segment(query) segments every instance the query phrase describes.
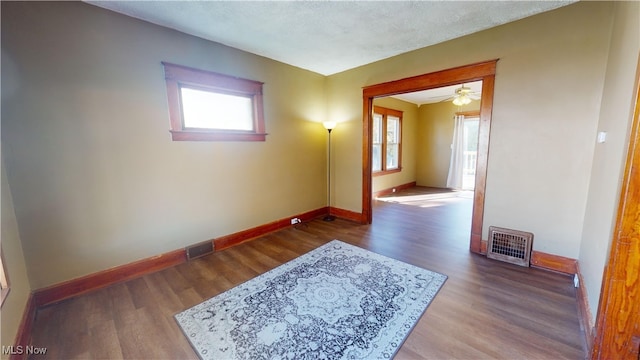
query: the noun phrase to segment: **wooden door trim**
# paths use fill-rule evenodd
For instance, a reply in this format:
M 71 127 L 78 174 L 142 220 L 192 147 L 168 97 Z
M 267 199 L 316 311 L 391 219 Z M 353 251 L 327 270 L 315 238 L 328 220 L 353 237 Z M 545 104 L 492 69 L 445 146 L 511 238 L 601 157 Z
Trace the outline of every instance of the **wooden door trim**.
M 636 98 L 620 198 L 609 258 L 604 273 L 596 323 L 596 328 L 591 359 L 636 359 L 640 358 L 640 292 L 640 275 L 638 271 L 638 263 L 640 263 L 640 230 L 637 226 L 640 222 L 640 104 L 640 57 L 639 59 L 635 83 Z
M 482 227 L 483 218 L 490 131 L 496 68 L 498 59 L 472 64 L 394 81 L 363 87 L 363 144 L 362 179 L 362 223 L 372 223 L 372 142 L 371 127 L 373 102 L 374 98 L 425 90 L 479 80 L 483 80 L 480 113 L 478 152 L 472 221 L 470 248 L 472 252 L 481 253 Z

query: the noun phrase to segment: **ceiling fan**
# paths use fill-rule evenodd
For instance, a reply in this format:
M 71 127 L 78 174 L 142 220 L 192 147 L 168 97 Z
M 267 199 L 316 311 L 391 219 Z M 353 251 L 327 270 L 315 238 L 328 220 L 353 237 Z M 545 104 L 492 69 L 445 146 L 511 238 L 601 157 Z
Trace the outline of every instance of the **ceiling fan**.
M 447 98 L 442 102 L 448 101 L 452 101 L 454 105 L 459 106 L 467 105 L 473 100 L 480 100 L 480 92 L 473 91 L 470 87 L 468 87 L 463 84 L 462 86 L 456 89 L 453 96 Z

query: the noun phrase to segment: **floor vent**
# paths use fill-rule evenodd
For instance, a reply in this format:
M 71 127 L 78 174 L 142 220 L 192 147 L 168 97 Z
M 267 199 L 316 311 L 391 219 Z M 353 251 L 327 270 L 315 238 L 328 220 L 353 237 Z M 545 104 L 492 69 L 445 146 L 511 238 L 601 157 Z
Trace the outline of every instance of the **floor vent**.
M 210 241 L 205 241 L 200 243 L 189 246 L 186 249 L 187 260 L 191 260 L 210 254 L 214 252 L 214 246 L 213 241 L 209 240 Z
M 498 260 L 511 263 L 522 266 L 529 267 L 530 263 L 530 257 L 533 238 L 532 233 L 491 226 L 489 228 L 489 236 L 487 252 L 487 257 Z

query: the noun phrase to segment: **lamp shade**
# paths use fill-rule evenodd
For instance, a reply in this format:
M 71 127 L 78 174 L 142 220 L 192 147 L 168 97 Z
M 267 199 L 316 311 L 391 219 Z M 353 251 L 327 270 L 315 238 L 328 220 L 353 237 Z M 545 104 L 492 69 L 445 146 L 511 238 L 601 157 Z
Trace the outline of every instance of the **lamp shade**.
M 327 121 L 322 123 L 326 130 L 331 130 L 335 128 L 337 124 L 335 121 Z

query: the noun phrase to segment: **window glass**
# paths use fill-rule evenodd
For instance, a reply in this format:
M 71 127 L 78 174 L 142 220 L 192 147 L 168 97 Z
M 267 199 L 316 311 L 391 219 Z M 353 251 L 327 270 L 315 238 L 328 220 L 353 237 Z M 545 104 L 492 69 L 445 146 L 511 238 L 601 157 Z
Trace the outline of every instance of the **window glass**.
M 379 175 L 388 172 L 396 172 L 401 170 L 401 141 L 402 115 L 401 111 L 374 106 L 373 122 L 372 127 L 372 169 L 375 175 Z
M 387 116 L 387 142 L 386 165 L 386 169 L 389 170 L 398 168 L 399 152 L 399 118 L 392 116 Z
M 252 99 L 244 96 L 238 96 L 218 93 L 182 87 L 181 93 L 184 127 L 189 128 L 252 131 L 254 127 L 254 122 L 252 110 Z

